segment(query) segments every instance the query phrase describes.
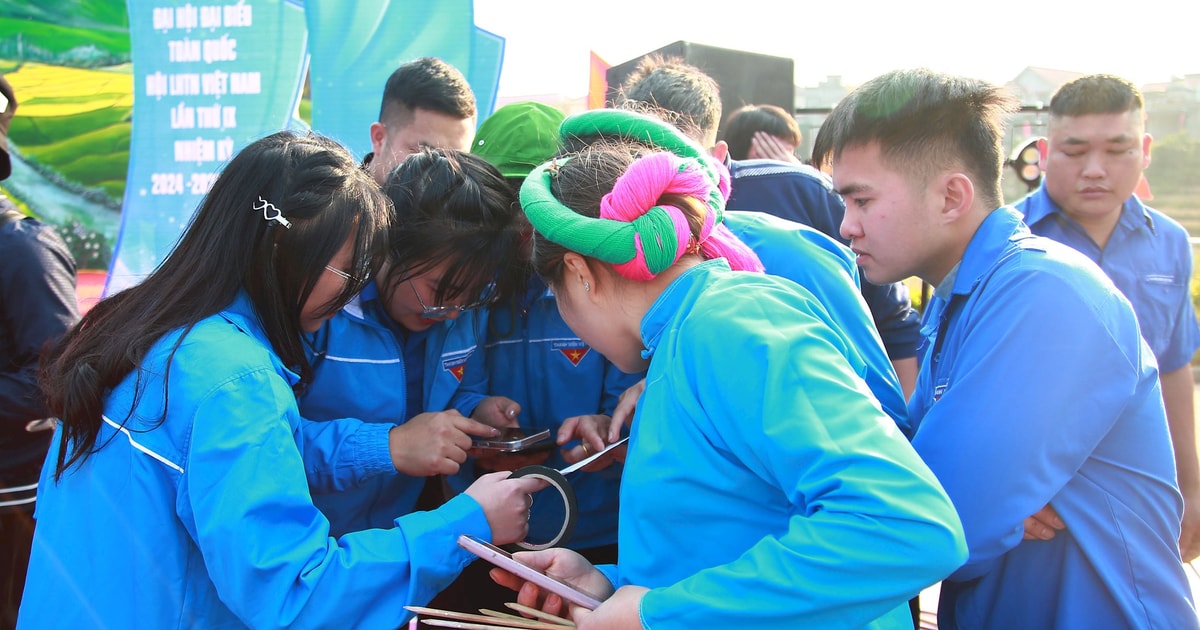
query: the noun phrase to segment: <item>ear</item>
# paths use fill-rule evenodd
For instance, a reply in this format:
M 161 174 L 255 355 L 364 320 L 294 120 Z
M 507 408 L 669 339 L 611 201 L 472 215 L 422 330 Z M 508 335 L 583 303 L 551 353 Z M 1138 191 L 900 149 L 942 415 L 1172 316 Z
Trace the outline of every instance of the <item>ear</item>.
M 729 150 L 727 142 L 722 140 L 717 142 L 710 151 L 710 154 L 716 159 L 722 163 L 726 160 Z
M 1046 162 L 1048 155 L 1048 140 L 1044 137 L 1039 137 L 1037 141 L 1037 146 L 1039 157 L 1039 167 L 1042 167 Z
M 975 200 L 975 194 L 973 182 L 968 175 L 962 172 L 952 172 L 944 175 L 941 192 L 944 199 L 940 213 L 943 221 L 947 223 L 953 222 L 972 211 Z
M 1151 146 L 1153 139 L 1150 133 L 1145 133 L 1143 138 L 1142 147 L 1143 154 L 1142 167 L 1143 170 L 1151 165 Z
M 602 289 L 599 282 L 599 276 L 593 270 L 584 256 L 574 252 L 566 252 L 563 258 L 564 269 L 562 278 L 562 282 L 567 292 L 573 295 L 582 295 L 590 301 L 595 302 Z
M 372 147 L 372 151 L 377 154 L 381 151 L 383 143 L 386 137 L 387 131 L 386 127 L 380 122 L 373 122 L 370 127 L 370 135 Z

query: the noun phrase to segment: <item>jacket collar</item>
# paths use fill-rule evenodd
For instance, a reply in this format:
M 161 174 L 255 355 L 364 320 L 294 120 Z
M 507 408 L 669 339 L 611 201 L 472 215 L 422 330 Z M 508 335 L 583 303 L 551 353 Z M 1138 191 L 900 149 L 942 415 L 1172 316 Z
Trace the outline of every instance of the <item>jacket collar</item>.
M 1025 223 L 1030 226 L 1034 226 L 1049 216 L 1057 216 L 1059 221 L 1073 221 L 1050 196 L 1043 185 L 1031 194 L 1033 203 L 1027 205 L 1027 213 L 1025 217 Z M 1152 234 L 1156 234 L 1156 228 L 1153 218 L 1144 204 L 1135 196 L 1131 195 L 1123 204 L 1118 222 L 1118 226 L 1125 230 L 1134 231 L 1141 229 L 1149 230 Z
M 295 386 L 300 380 L 299 375 L 292 369 L 284 365 L 274 350 L 257 313 L 253 305 L 245 291 L 239 291 L 235 298 L 219 315 L 234 326 L 240 331 L 249 336 L 267 348 L 278 370 L 288 381 L 290 386 Z
M 1021 214 L 1012 207 L 1005 206 L 992 211 L 980 225 L 969 243 L 959 264 L 953 282 L 952 295 L 969 295 L 1007 250 L 1014 249 L 1014 243 L 1023 239 L 1032 237 L 1030 230 L 1021 220 Z
M 642 319 L 640 330 L 645 348 L 642 352 L 642 357 L 647 360 L 652 356 L 664 333 L 670 328 L 678 313 L 690 310 L 702 292 L 707 281 L 714 273 L 727 272 L 730 268 L 726 260 L 721 257 L 700 263 L 685 271 L 667 286 L 651 306 Z

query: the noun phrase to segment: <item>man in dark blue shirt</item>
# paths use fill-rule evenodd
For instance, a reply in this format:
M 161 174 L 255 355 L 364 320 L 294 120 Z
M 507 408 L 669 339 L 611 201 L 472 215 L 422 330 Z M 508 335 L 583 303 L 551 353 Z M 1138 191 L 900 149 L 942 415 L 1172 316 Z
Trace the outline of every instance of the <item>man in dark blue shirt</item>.
M 37 384 L 38 357 L 43 346 L 59 337 L 79 319 L 75 290 L 76 280 L 75 261 L 60 237 L 50 227 L 19 212 L 11 201 L 0 195 L 0 295 L 0 629 L 14 627 L 24 585 L 33 531 L 33 514 L 40 469 L 51 440 L 53 424 L 45 419 L 49 415 Z M 0 92 L 8 101 L 0 116 L 0 181 L 12 174 L 7 142 L 8 129 L 17 105 L 10 83 L 0 75 Z

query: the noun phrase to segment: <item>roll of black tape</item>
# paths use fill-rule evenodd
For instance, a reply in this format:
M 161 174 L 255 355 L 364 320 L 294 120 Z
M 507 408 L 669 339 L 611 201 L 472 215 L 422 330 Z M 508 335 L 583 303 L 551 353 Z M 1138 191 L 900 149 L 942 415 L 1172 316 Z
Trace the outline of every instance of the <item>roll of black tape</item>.
M 578 515 L 578 504 L 573 488 L 564 476 L 557 470 L 541 465 L 531 465 L 519 469 L 513 472 L 511 478 L 530 477 L 544 480 L 557 490 L 562 497 L 565 508 L 565 519 L 559 531 L 550 541 L 543 543 L 533 543 L 526 541 L 515 543 L 518 548 L 529 550 L 539 550 L 553 547 L 569 539 L 573 531 Z

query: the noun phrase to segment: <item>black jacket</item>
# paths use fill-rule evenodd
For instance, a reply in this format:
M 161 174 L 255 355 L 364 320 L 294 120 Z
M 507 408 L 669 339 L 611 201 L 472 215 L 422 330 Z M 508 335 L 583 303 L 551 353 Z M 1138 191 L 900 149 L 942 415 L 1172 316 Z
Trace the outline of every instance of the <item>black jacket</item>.
M 51 431 L 30 432 L 25 429 L 29 422 L 47 417 L 48 413 L 37 385 L 38 357 L 44 346 L 64 334 L 79 318 L 76 296 L 76 269 L 74 260 L 62 239 L 48 226 L 35 219 L 11 214 L 15 209 L 8 200 L 0 197 L 0 510 L 17 505 L 31 497 L 32 489 L 14 490 L 35 483 L 52 435 Z

